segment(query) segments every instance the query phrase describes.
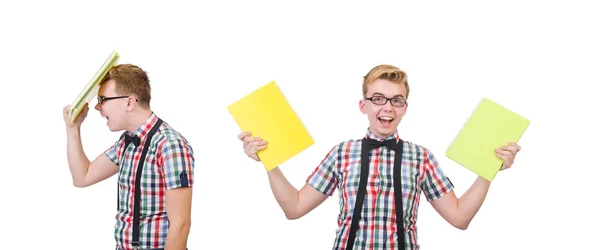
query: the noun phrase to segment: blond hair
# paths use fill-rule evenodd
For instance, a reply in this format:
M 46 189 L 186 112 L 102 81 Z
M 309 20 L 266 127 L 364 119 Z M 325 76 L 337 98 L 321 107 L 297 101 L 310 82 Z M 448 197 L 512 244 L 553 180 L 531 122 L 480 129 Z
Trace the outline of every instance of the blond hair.
M 379 65 L 375 67 L 368 72 L 366 76 L 364 76 L 362 87 L 363 93 L 363 97 L 366 97 L 368 85 L 372 84 L 374 82 L 378 79 L 382 79 L 390 81 L 399 84 L 404 84 L 406 88 L 406 96 L 403 98 L 407 99 L 409 92 L 409 86 L 407 80 L 407 76 L 405 72 L 394 66 L 385 64 L 383 65 Z

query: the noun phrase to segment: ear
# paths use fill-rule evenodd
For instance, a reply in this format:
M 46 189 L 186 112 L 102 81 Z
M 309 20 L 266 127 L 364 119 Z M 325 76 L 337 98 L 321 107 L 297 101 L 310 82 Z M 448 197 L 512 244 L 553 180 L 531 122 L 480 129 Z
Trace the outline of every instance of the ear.
M 366 109 L 365 107 L 366 103 L 365 101 L 361 99 L 359 102 L 359 107 L 360 111 L 364 114 L 366 114 Z
M 129 96 L 127 100 L 127 111 L 132 111 L 134 108 L 136 104 L 137 106 L 136 98 L 135 96 Z
M 401 113 L 402 111 L 402 115 L 405 115 L 407 111 L 408 106 L 408 102 L 406 102 L 405 106 L 400 109 L 402 109 Z

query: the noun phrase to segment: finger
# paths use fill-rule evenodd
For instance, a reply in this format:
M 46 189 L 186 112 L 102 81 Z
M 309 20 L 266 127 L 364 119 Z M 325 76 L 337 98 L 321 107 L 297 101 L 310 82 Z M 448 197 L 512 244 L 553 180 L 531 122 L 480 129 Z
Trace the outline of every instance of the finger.
M 244 141 L 244 138 L 250 136 L 251 134 L 251 133 L 246 131 L 244 132 L 243 132 L 238 135 L 238 139 Z
M 254 158 L 254 157 L 258 157 L 257 152 L 258 152 L 266 148 L 266 145 L 262 145 L 264 146 L 257 146 L 250 148 L 248 152 L 247 151 L 247 155 Z
M 263 139 L 259 137 L 246 137 L 242 140 L 246 143 L 260 141 Z
M 247 154 L 251 151 L 252 147 L 252 144 L 248 142 L 249 143 L 244 143 L 244 150 Z
M 506 145 L 501 146 L 502 149 L 509 150 L 516 152 L 520 151 L 520 146 L 513 142 L 510 142 Z
M 514 155 L 515 154 L 511 151 L 499 149 L 496 149 L 496 153 L 501 155 L 509 157 L 513 157 Z
M 249 144 L 253 142 L 260 141 L 260 138 L 256 137 L 244 137 L 243 142 L 243 146 L 245 149 L 248 145 Z
M 498 153 L 495 155 L 504 161 L 504 163 L 507 163 L 509 160 L 509 156 L 502 154 Z
M 515 144 L 509 144 L 508 146 L 504 146 L 503 149 L 506 150 L 507 150 L 513 153 L 514 154 L 516 154 L 519 150 L 518 146 Z
M 260 145 L 262 146 L 257 146 L 256 149 L 257 152 L 262 150 L 266 149 L 266 145 Z
M 514 148 L 516 148 L 516 152 L 519 152 L 521 149 L 521 147 L 517 144 L 513 142 L 509 143 L 510 145 L 510 146 L 516 147 Z
M 261 147 L 266 146 L 267 142 L 263 140 L 264 141 L 260 141 L 250 142 L 247 144 L 246 145 L 245 149 L 247 150 L 245 151 L 250 151 L 251 149 Z
M 252 157 L 256 155 L 256 152 L 254 148 L 249 149 L 251 150 L 246 151 L 246 154 L 250 157 Z
M 513 160 L 505 156 L 499 156 L 503 161 L 502 169 L 506 169 L 511 167 L 513 163 Z

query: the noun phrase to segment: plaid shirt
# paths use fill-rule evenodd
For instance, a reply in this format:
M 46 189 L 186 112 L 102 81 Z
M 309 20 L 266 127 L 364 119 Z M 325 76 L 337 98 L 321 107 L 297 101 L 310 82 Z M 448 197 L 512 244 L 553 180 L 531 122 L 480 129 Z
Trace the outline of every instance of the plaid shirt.
M 395 151 L 382 147 L 370 151 L 369 172 L 361 218 L 355 239 L 354 249 L 418 249 L 416 220 L 421 192 L 423 192 L 427 200 L 431 201 L 440 197 L 452 190 L 454 186 L 442 171 L 432 153 L 428 149 L 404 140 L 401 173 L 402 177 L 403 217 L 404 222 L 405 248 L 399 248 L 396 233 L 394 193 L 393 186 L 393 168 Z M 324 194 L 332 196 L 336 188 L 340 190 L 339 194 L 340 208 L 338 219 L 338 227 L 333 249 L 345 249 L 348 239 L 359 184 L 362 140 L 349 140 L 336 145 L 307 179 L 308 183 L 314 188 Z M 368 131 L 366 137 L 381 141 L 383 139 Z M 385 139 L 399 138 L 396 133 Z
M 166 199 L 165 194 L 167 190 L 182 187 L 193 186 L 194 159 L 192 148 L 184 137 L 167 124 L 164 121 L 152 138 L 146 157 L 141 180 L 140 219 L 140 248 L 164 248 L 169 225 L 166 208 Z M 135 174 L 146 138 L 153 125 L 158 121 L 158 117 L 153 113 L 134 133 L 140 138 L 141 144 L 137 147 L 132 143 L 127 146 L 124 153 L 124 139 L 120 139 L 105 152 L 109 159 L 119 166 L 118 182 L 119 186 L 119 200 L 114 235 L 118 246 L 123 249 L 132 249 L 132 230 L 135 181 Z

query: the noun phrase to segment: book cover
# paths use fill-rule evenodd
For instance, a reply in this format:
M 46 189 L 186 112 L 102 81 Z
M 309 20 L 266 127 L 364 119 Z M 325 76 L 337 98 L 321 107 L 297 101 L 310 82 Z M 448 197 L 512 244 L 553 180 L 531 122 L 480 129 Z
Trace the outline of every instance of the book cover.
M 496 156 L 495 149 L 510 142 L 517 143 L 526 130 L 530 123 L 530 120 L 484 97 L 478 105 L 447 150 L 446 155 L 449 158 L 489 181 L 493 180 L 503 164 L 503 160 Z
M 110 69 L 117 63 L 120 56 L 116 51 L 113 51 L 108 57 L 100 68 L 92 78 L 86 86 L 77 97 L 70 107 L 69 113 L 70 121 L 74 122 L 83 109 L 86 103 L 89 103 L 96 95 L 99 89 L 100 82 L 105 76 Z
M 310 146 L 314 144 L 314 141 L 299 118 L 290 105 L 275 82 L 272 81 L 227 107 L 228 110 L 242 131 L 248 131 L 253 133 L 253 136 L 260 137 L 267 142 L 267 147 L 263 150 L 257 153 L 266 169 L 270 171 L 281 164 Z

